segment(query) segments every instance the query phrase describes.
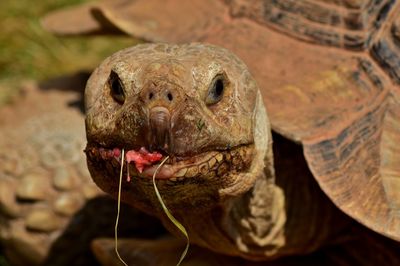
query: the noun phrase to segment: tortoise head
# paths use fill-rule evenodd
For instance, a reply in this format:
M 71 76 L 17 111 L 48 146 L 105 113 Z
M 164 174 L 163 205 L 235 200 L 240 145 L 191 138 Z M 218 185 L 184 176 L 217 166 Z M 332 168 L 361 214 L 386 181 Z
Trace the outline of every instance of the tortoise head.
M 257 85 L 247 68 L 239 59 L 227 50 L 215 46 L 200 44 L 177 45 L 157 44 L 144 44 L 122 50 L 108 58 L 95 70 L 88 82 L 85 93 L 87 146 L 86 150 L 88 166 L 94 180 L 99 187 L 115 197 L 118 190 L 118 181 L 121 164 L 120 151 L 144 149 L 170 157 L 157 173 L 156 182 L 165 203 L 174 213 L 213 208 L 228 199 L 248 191 L 264 168 L 264 161 L 269 145 L 269 124 Z M 141 172 L 128 164 L 124 168 L 124 175 L 128 173 L 132 177 L 130 182 L 124 181 L 122 187 L 122 199 L 127 202 L 141 209 L 154 214 L 159 212 L 160 208 L 150 181 L 158 165 L 147 165 Z

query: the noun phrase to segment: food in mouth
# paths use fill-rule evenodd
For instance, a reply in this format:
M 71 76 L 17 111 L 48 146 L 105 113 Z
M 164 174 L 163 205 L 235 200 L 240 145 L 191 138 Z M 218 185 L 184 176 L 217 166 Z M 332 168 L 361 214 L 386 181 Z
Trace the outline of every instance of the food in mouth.
M 149 166 L 156 162 L 160 161 L 161 160 L 163 156 L 162 154 L 158 152 L 154 152 L 150 153 L 146 148 L 142 147 L 138 150 L 140 151 L 131 150 L 127 152 L 125 158 L 128 164 L 132 162 L 134 162 L 136 169 L 140 172 L 138 173 L 142 173 L 145 166 Z
M 156 179 L 161 180 L 168 180 L 173 182 L 202 177 L 211 179 L 216 177 L 220 177 L 230 171 L 236 171 L 240 172 L 249 167 L 254 150 L 254 144 L 242 145 L 225 150 L 215 150 L 203 152 L 189 156 L 176 156 L 164 153 L 160 151 L 150 151 L 144 147 L 133 149 L 125 150 L 126 173 L 127 181 L 131 181 L 131 176 L 148 179 L 152 177 L 158 166 L 160 161 L 169 156 L 164 165 L 158 170 Z M 112 175 L 116 175 L 121 163 L 121 148 L 108 148 L 91 145 L 86 148 L 87 156 L 99 166 L 105 166 Z M 132 162 L 135 167 L 129 167 Z
M 133 162 L 138 172 L 142 173 L 145 168 L 151 166 L 160 161 L 163 157 L 162 153 L 156 152 L 150 152 L 144 147 L 142 147 L 138 150 L 130 150 L 126 152 L 124 159 L 128 165 Z M 109 159 L 114 158 L 120 161 L 121 151 L 118 147 L 111 150 L 107 150 L 103 148 L 99 149 L 100 156 L 104 159 Z M 128 170 L 127 173 L 127 181 L 130 182 L 130 175 Z

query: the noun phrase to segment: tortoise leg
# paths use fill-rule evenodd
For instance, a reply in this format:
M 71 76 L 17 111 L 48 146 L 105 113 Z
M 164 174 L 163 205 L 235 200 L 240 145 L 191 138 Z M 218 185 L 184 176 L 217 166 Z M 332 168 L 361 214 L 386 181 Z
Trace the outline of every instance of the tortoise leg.
M 118 242 L 118 250 L 121 257 L 128 265 L 175 265 L 177 264 L 186 244 L 183 240 L 170 236 L 154 240 L 136 239 L 120 239 Z M 220 255 L 196 246 L 191 246 L 188 253 L 183 262 L 182 265 L 188 265 L 192 266 L 199 265 L 244 265 L 242 260 L 239 258 L 233 258 Z M 109 266 L 118 265 L 122 265 L 115 252 L 115 244 L 114 239 L 106 238 L 102 238 L 92 241 L 92 249 L 96 257 L 102 265 Z
M 235 257 L 231 257 L 215 253 L 197 246 L 191 246 L 187 255 L 182 263 L 183 266 L 221 265 L 240 266 L 297 266 L 301 265 L 314 266 L 318 266 L 322 265 L 331 266 L 370 265 L 400 265 L 400 258 L 395 254 L 399 247 L 396 243 L 373 232 L 367 229 L 363 229 L 355 228 L 348 232 L 349 236 L 344 243 L 338 243 L 308 255 L 287 257 L 272 261 L 247 261 L 241 258 Z M 185 246 L 185 241 L 170 236 L 156 240 L 134 239 L 119 239 L 118 244 L 119 254 L 128 265 L 176 265 Z M 96 257 L 103 266 L 111 266 L 122 265 L 115 253 L 114 239 L 108 238 L 100 238 L 92 241 L 92 249 Z

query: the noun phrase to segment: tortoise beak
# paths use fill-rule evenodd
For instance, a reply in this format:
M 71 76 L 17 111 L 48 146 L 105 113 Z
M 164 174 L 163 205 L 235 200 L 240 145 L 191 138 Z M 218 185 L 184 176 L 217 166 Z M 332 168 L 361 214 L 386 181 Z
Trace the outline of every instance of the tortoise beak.
M 171 115 L 168 109 L 164 107 L 158 106 L 152 108 L 149 113 L 149 121 L 150 129 L 148 134 L 148 138 L 151 149 L 160 150 L 170 150 L 171 128 Z

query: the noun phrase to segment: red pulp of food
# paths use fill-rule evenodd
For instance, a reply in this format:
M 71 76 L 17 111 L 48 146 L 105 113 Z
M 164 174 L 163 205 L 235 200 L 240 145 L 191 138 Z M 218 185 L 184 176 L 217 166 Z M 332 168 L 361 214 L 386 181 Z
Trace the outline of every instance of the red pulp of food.
M 126 153 L 126 158 L 125 158 L 128 164 L 131 162 L 135 162 L 135 166 L 139 173 L 142 173 L 145 166 L 147 166 L 151 165 L 156 162 L 160 161 L 162 158 L 162 154 L 157 152 L 154 152 L 150 153 L 146 148 L 142 147 L 139 151 L 131 150 Z

